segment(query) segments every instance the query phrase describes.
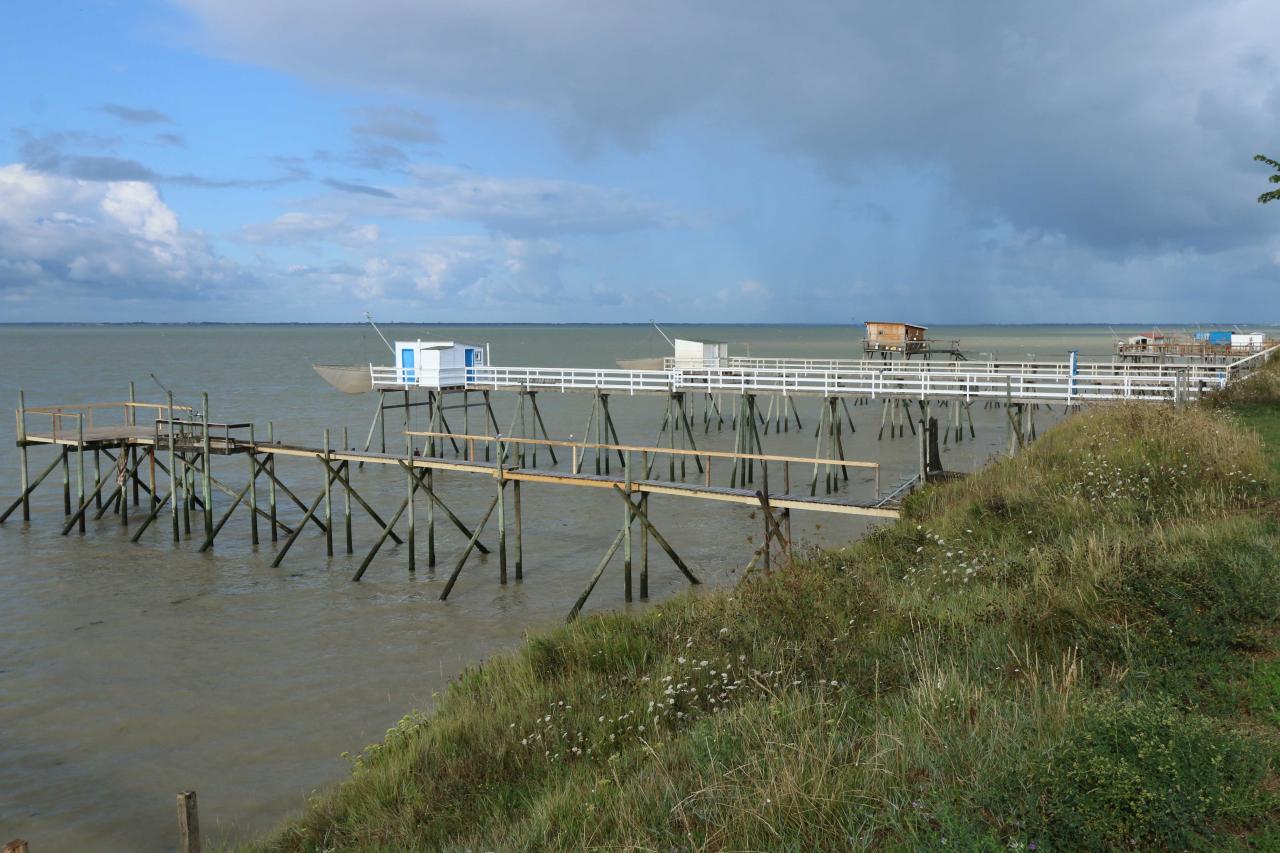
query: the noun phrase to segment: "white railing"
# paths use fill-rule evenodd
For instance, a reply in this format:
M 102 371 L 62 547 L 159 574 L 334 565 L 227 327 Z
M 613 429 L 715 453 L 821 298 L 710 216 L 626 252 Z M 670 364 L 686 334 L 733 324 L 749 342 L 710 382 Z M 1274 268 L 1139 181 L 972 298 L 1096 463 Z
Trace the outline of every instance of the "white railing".
M 886 362 L 874 360 L 759 359 L 731 358 L 726 366 L 700 366 L 687 360 L 668 360 L 664 370 L 478 366 L 467 368 L 463 382 L 449 381 L 471 387 L 627 393 L 686 391 L 912 398 L 943 397 L 1000 400 L 1007 396 L 1020 401 L 1182 400 L 1198 398 L 1259 365 L 1279 349 L 1278 345 L 1229 365 L 1080 363 L 1074 377 L 1067 362 Z M 374 387 L 429 386 L 437 378 L 418 368 L 369 366 Z
M 887 362 L 876 359 L 776 359 L 731 357 L 725 366 L 736 369 L 797 370 L 875 370 L 904 367 L 934 373 L 1034 374 L 1071 375 L 1069 362 L 1029 361 L 918 361 L 907 365 L 902 362 Z M 1194 381 L 1220 379 L 1224 376 L 1228 365 L 1185 364 L 1144 364 L 1124 362 L 1078 362 L 1076 375 L 1184 375 Z M 718 367 L 714 364 L 697 365 L 681 360 L 666 359 L 665 368 Z
M 596 390 L 625 393 L 684 391 L 746 393 L 814 394 L 826 396 L 850 396 L 911 398 L 944 397 L 999 400 L 1007 396 L 1018 401 L 1090 401 L 1136 399 L 1161 400 L 1191 399 L 1225 384 L 1221 377 L 1192 380 L 1185 375 L 1153 375 L 1135 374 L 1069 376 L 1061 373 L 994 373 L 981 370 L 968 372 L 894 368 L 821 370 L 681 369 L 650 371 L 612 369 L 477 367 L 467 385 L 496 388 L 515 387 L 536 390 Z

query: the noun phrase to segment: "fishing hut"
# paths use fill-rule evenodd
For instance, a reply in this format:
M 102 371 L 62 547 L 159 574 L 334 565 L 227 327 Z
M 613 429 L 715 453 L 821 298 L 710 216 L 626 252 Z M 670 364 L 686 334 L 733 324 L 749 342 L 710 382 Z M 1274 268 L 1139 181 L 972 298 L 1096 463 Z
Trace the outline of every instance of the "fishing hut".
M 1167 334 L 1154 330 L 1129 336 L 1116 341 L 1116 354 L 1121 361 L 1167 364 L 1222 364 L 1261 353 L 1274 344 L 1264 333 L 1220 330 L 1199 330 L 1191 334 Z
M 927 359 L 934 355 L 948 355 L 957 360 L 962 360 L 966 357 L 960 352 L 958 340 L 942 340 L 932 339 L 927 336 L 927 327 L 903 322 L 866 321 L 863 352 L 870 357 L 878 355 L 885 360 L 897 357 L 908 359 L 917 355 Z

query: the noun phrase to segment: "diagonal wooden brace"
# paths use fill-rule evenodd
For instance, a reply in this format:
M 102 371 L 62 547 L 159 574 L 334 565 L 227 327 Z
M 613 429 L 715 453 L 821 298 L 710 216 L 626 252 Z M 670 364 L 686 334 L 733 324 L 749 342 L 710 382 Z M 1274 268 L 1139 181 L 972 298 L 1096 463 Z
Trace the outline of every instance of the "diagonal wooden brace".
M 612 488 L 622 499 L 631 505 L 633 514 L 650 533 L 685 577 L 694 585 L 701 583 L 693 574 L 661 533 L 651 522 L 639 504 L 632 502 L 628 494 L 619 486 L 613 483 Z

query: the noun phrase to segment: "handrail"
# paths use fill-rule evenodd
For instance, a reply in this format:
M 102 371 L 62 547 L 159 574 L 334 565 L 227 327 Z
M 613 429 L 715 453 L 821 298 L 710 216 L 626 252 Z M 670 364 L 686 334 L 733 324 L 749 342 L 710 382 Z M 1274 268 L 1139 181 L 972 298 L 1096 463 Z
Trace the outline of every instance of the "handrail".
M 418 437 L 432 437 L 491 442 L 500 441 L 504 443 L 612 451 L 645 452 L 678 456 L 722 458 L 740 460 L 788 462 L 804 464 L 835 465 L 878 469 L 881 464 L 874 462 L 765 454 L 752 454 L 727 451 L 698 450 L 685 448 L 580 442 L 563 439 L 546 439 L 428 431 L 406 430 L 402 434 Z

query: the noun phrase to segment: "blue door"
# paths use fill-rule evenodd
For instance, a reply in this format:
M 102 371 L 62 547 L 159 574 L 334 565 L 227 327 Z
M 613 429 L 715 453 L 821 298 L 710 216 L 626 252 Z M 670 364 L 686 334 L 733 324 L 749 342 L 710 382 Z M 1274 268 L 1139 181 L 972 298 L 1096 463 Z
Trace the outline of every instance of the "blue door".
M 414 350 L 407 348 L 401 350 L 401 365 L 402 381 L 406 384 L 416 384 L 416 376 L 414 356 Z
M 466 369 L 466 381 L 469 383 L 474 380 L 474 370 L 470 369 L 474 366 L 474 357 L 475 351 L 471 348 L 465 348 L 464 353 L 464 358 Z

